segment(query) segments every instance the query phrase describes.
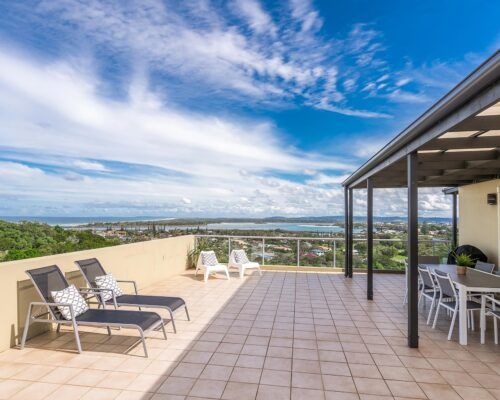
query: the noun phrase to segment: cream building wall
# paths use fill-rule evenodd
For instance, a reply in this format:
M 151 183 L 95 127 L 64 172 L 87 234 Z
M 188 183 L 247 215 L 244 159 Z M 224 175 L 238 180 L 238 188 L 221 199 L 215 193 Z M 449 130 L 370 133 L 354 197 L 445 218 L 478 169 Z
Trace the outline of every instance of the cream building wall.
M 57 264 L 70 281 L 78 287 L 86 286 L 74 262 L 77 260 L 95 257 L 100 260 L 107 272 L 112 273 L 118 279 L 133 280 L 137 281 L 139 290 L 159 280 L 164 279 L 170 276 L 183 273 L 188 267 L 188 252 L 195 246 L 195 237 L 190 235 L 103 248 L 9 262 L 0 263 L 0 306 L 2 310 L 0 314 L 0 352 L 17 344 L 23 329 L 29 302 L 41 300 L 27 276 L 24 270 Z M 37 324 L 30 326 L 30 337 L 38 334 L 50 328 L 49 324 Z
M 500 244 L 500 209 L 498 202 L 500 199 L 500 179 L 475 184 L 467 185 L 459 188 L 459 244 L 470 244 L 475 246 L 482 250 L 487 256 L 490 262 L 500 265 L 500 256 L 499 252 Z M 497 205 L 487 205 L 487 193 L 497 193 Z

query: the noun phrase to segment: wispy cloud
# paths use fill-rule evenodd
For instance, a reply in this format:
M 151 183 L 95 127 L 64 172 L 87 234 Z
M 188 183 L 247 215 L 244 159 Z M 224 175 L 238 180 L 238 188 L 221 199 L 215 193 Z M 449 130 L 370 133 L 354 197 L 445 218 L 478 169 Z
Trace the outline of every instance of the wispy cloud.
M 67 63 L 47 63 L 4 50 L 0 54 L 0 117 L 3 121 L 2 142 L 9 143 L 10 149 L 6 149 L 3 155 L 19 161 L 2 162 L 1 195 L 15 195 L 31 200 L 33 205 L 51 201 L 55 204 L 63 204 L 68 200 L 81 205 L 83 201 L 109 204 L 119 200 L 120 204 L 137 201 L 150 204 L 158 201 L 160 211 L 170 212 L 174 209 L 210 213 L 264 212 L 267 205 L 284 213 L 312 213 L 333 207 L 334 190 L 307 189 L 307 185 L 272 176 L 281 173 L 302 176 L 305 169 L 316 171 L 329 170 L 348 171 L 354 166 L 337 159 L 295 149 L 282 141 L 271 123 L 265 120 L 242 121 L 199 114 L 164 105 L 147 87 L 132 85 L 128 99 L 119 101 L 104 98 L 97 93 L 98 80 L 92 73 L 76 69 Z M 157 169 L 158 173 L 136 175 L 135 164 Z M 29 154 L 36 154 L 39 166 L 28 166 L 34 160 Z M 109 168 L 110 163 L 119 163 L 120 167 Z M 241 197 L 252 199 L 250 203 L 240 201 Z

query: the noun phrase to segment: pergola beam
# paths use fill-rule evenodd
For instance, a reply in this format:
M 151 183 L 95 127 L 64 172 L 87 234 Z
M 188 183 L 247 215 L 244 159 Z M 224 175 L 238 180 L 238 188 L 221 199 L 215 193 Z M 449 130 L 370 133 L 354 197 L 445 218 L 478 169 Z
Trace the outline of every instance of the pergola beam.
M 479 137 L 457 138 L 436 139 L 429 142 L 420 146 L 419 150 L 442 150 L 444 151 L 452 149 L 466 149 L 489 148 L 493 148 L 497 147 L 499 142 L 500 138 L 495 136 L 491 136 L 489 137 Z

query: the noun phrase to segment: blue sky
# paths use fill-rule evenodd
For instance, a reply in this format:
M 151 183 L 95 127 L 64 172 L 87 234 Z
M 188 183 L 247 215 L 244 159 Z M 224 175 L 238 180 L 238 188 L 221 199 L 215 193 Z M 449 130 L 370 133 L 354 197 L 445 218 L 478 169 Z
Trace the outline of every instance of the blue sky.
M 0 1 L 0 215 L 48 215 L 249 216 L 342 214 L 343 200 L 339 182 L 498 48 L 500 3 L 488 1 L 442 1 L 402 2 L 286 0 L 278 3 L 255 0 L 206 1 L 104 1 L 53 0 L 49 1 Z M 376 191 L 376 215 L 401 215 L 404 209 L 404 190 Z M 421 192 L 421 214 L 432 216 L 449 215 L 449 202 L 435 190 Z M 364 200 L 361 192 L 355 202 L 359 213 L 363 211 Z

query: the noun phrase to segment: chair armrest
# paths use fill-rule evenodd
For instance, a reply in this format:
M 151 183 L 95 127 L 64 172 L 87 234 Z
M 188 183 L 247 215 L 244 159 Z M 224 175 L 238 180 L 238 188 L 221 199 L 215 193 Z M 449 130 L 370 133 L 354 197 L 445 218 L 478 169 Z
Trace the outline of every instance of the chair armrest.
M 104 301 L 103 297 L 103 293 L 108 292 L 110 292 L 112 296 L 113 302 L 116 309 L 117 307 L 116 297 L 114 292 L 112 289 L 102 288 L 80 288 L 77 290 L 81 293 L 88 294 L 88 293 L 96 295 L 100 298 L 100 301 L 103 306 L 104 310 L 106 307 L 106 301 Z
M 500 306 L 500 300 L 495 299 L 493 296 L 489 295 L 484 295 L 485 300 L 490 301 L 494 307 L 496 305 Z
M 121 283 L 129 283 L 133 284 L 135 293 L 137 295 L 138 293 L 136 281 L 132 280 L 116 280 L 116 282 Z
M 69 303 L 55 302 L 38 302 L 34 301 L 36 302 L 30 302 L 29 307 L 29 312 L 31 317 L 32 307 L 35 306 L 58 307 L 69 307 L 70 311 L 71 319 L 73 322 L 75 319 L 73 305 Z M 37 321 L 38 316 L 35 316 L 31 318 L 33 318 Z

